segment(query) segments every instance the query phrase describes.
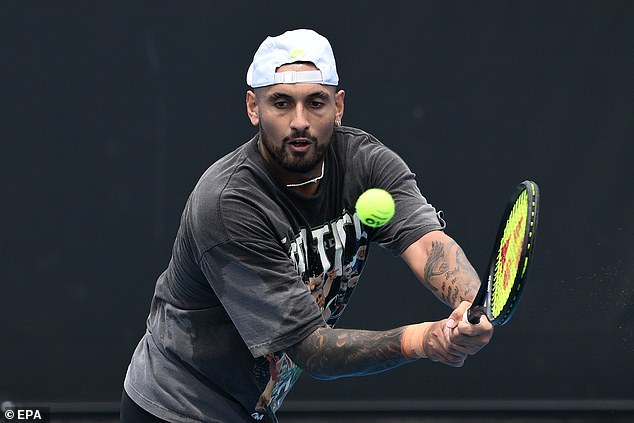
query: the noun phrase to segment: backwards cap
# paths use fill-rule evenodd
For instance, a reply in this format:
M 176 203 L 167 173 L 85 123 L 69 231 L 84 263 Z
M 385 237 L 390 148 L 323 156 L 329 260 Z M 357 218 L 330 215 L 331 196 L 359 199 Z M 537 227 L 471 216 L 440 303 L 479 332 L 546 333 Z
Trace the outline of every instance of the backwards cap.
M 312 30 L 304 29 L 291 30 L 275 37 L 267 37 L 257 50 L 247 73 L 246 80 L 250 87 L 255 88 L 284 83 L 317 83 L 327 85 L 338 85 L 338 77 L 334 55 L 329 40 Z M 277 68 L 283 65 L 297 62 L 311 62 L 317 67 L 317 71 L 289 72 L 276 73 Z

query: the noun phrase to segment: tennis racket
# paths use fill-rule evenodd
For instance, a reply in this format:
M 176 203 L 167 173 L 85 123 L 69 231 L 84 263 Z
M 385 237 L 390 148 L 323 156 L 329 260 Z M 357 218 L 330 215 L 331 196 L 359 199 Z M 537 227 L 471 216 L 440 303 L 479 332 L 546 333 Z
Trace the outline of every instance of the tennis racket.
M 500 326 L 508 322 L 514 313 L 521 295 L 526 283 L 526 278 L 531 262 L 531 257 L 533 253 L 538 220 L 539 202 L 539 190 L 536 183 L 527 180 L 517 186 L 510 199 L 502 217 L 487 270 L 485 281 L 481 286 L 472 304 L 463 317 L 472 324 L 478 324 L 482 315 L 486 315 L 490 322 L 495 326 Z

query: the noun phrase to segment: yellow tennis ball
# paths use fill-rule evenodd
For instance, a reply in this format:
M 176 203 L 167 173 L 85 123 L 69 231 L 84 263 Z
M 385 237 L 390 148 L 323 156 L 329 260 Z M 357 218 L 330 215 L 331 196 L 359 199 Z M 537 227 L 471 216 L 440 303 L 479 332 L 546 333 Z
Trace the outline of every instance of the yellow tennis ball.
M 395 212 L 395 203 L 390 193 L 385 190 L 377 188 L 371 188 L 362 193 L 357 200 L 355 207 L 357 214 L 362 222 L 366 225 L 372 227 L 379 227 L 385 225 L 393 216 Z

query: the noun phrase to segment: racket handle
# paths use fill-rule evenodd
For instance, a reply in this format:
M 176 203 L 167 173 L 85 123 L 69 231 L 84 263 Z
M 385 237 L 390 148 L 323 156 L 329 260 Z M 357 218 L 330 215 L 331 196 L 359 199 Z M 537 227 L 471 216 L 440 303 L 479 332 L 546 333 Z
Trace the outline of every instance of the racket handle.
M 472 323 L 470 324 L 476 325 L 480 323 L 481 316 L 485 314 L 485 311 L 483 307 L 481 307 L 475 306 L 477 307 L 472 307 L 468 309 L 467 310 L 464 314 L 462 320 L 465 322 Z

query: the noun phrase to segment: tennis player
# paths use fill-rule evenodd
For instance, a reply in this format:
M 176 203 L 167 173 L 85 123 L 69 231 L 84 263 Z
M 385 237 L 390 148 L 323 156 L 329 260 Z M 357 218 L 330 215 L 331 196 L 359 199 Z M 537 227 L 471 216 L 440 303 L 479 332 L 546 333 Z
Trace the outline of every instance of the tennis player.
M 457 367 L 487 344 L 494 330 L 485 317 L 477 326 L 460 321 L 481 282 L 457 243 L 443 232 L 444 222 L 418 189 L 414 174 L 399 156 L 367 132 L 342 125 L 345 91 L 339 90 L 334 54 L 327 39 L 313 31 L 300 29 L 266 39 L 256 52 L 247 73 L 246 112 L 251 123 L 259 129 L 254 137 L 215 163 L 202 176 L 185 205 L 169 265 L 157 281 L 145 332 L 133 355 L 125 378 L 121 412 L 121 422 L 277 422 L 275 413 L 302 372 L 321 380 L 377 373 L 423 358 Z M 401 256 L 419 280 L 453 310 L 447 319 L 419 323 L 384 331 L 351 330 L 335 327 L 359 281 L 371 244 L 377 244 Z M 376 229 L 361 224 L 353 206 L 361 193 L 371 187 L 383 188 L 392 194 L 396 203 L 395 217 L 386 225 Z

